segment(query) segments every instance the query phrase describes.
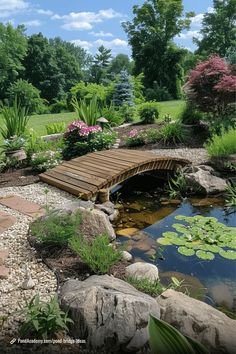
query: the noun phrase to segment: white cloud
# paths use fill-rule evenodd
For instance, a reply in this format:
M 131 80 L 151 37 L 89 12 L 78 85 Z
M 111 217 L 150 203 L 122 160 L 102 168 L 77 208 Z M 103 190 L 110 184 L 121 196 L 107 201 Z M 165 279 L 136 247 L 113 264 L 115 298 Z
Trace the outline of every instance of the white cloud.
M 191 38 L 195 37 L 199 39 L 201 38 L 201 35 L 199 31 L 197 30 L 191 30 L 184 33 L 181 33 L 179 36 L 179 38 L 184 39 L 193 39 Z
M 60 20 L 64 21 L 64 23 L 61 27 L 67 30 L 88 30 L 93 28 L 93 24 L 96 23 L 100 23 L 104 21 L 105 20 L 107 20 L 115 18 L 123 17 L 124 16 L 120 13 L 112 9 L 109 9 L 105 10 L 101 10 L 96 13 L 94 12 L 72 12 L 67 15 L 60 15 L 56 14 L 51 17 L 51 19 L 56 20 Z
M 96 37 L 113 37 L 113 34 L 109 32 L 99 31 L 101 32 L 95 32 L 93 31 L 88 34 L 95 36 Z
M 90 42 L 77 39 L 78 40 L 72 40 L 71 43 L 72 43 L 76 46 L 82 47 L 83 49 L 88 50 L 92 48 L 93 47 L 93 43 Z
M 26 10 L 29 8 L 29 3 L 28 3 L 23 0 L 0 0 L 0 17 L 3 18 L 10 16 L 13 14 Z
M 201 26 L 204 15 L 205 14 L 201 13 L 195 16 L 191 19 L 191 23 L 192 25 Z
M 38 27 L 42 25 L 41 21 L 37 20 L 33 20 L 29 21 L 23 22 L 26 27 Z
M 212 7 L 208 7 L 207 10 L 208 13 L 214 13 L 215 11 L 216 10 Z
M 103 45 L 104 46 L 111 49 L 115 47 L 127 47 L 128 45 L 127 41 L 119 39 L 120 38 L 116 38 L 116 39 L 109 41 L 104 40 L 100 39 L 96 40 L 95 43 L 96 44 L 99 46 Z
M 41 15 L 49 16 L 53 16 L 53 12 L 50 10 L 38 9 L 36 12 Z

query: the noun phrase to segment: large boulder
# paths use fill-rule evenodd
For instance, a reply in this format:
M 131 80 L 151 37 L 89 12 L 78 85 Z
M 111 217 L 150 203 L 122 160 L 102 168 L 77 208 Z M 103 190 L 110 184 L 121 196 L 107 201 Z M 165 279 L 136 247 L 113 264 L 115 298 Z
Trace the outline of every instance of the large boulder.
M 188 167 L 184 170 L 184 175 L 187 183 L 189 187 L 202 193 L 207 194 L 214 194 L 224 192 L 227 186 L 227 184 L 225 180 L 215 175 L 215 172 L 213 168 L 209 166 L 201 165 L 200 166 Z
M 137 290 L 129 284 L 121 280 L 108 275 L 100 276 L 93 275 L 84 281 L 72 280 L 67 281 L 62 287 L 59 296 L 62 308 L 67 311 L 67 309 L 74 323 L 70 328 L 70 333 L 76 338 L 85 339 L 89 348 L 99 350 L 104 350 L 104 352 L 121 353 L 128 351 L 137 351 L 145 345 L 148 341 L 148 332 L 147 328 L 150 313 L 160 319 L 160 313 L 159 306 L 155 299 Z
M 154 265 L 149 263 L 141 262 L 136 262 L 126 267 L 126 272 L 125 272 L 127 277 L 132 277 L 138 279 L 147 279 L 151 282 L 154 282 L 159 279 L 159 275 L 158 268 Z
M 161 308 L 161 319 L 172 325 L 182 333 L 197 340 L 208 348 L 211 353 L 221 353 L 236 354 L 236 320 L 231 319 L 221 312 L 209 305 L 198 300 L 189 297 L 182 293 L 169 289 L 157 298 L 157 301 Z

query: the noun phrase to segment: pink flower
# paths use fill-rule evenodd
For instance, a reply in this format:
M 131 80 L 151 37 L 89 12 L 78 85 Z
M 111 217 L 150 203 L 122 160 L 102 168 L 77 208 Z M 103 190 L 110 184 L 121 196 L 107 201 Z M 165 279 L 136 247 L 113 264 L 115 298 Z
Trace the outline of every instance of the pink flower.
M 138 130 L 136 129 L 131 130 L 128 134 L 128 137 L 131 138 L 133 138 L 137 136 L 138 134 Z
M 214 86 L 214 90 L 215 89 L 218 91 L 231 92 L 235 92 L 236 90 L 236 76 L 230 75 L 226 75 L 221 78 L 220 82 L 216 83 L 218 84 Z
M 80 129 L 88 126 L 87 125 L 87 124 L 80 120 L 77 120 L 73 122 L 68 125 L 67 130 L 68 131 L 70 132 L 76 129 Z
M 87 136 L 91 133 L 96 133 L 102 131 L 101 127 L 97 125 L 93 126 L 90 126 L 82 127 L 79 132 L 79 135 L 82 136 Z

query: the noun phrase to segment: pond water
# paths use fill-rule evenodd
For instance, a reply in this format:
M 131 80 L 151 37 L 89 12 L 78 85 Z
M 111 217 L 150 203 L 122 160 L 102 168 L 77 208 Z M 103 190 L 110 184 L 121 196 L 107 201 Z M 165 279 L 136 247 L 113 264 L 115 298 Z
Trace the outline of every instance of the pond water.
M 228 260 L 215 253 L 215 260 L 202 260 L 195 256 L 185 256 L 180 254 L 177 250 L 178 246 L 162 246 L 157 244 L 156 239 L 161 237 L 162 233 L 168 231 L 177 231 L 172 228 L 172 224 L 180 222 L 175 219 L 176 215 L 194 216 L 195 215 L 209 216 L 217 218 L 219 222 L 231 227 L 236 227 L 236 213 L 232 210 L 226 211 L 223 200 L 215 198 L 194 198 L 182 201 L 178 200 L 167 201 L 162 199 L 163 193 L 161 193 L 162 183 L 155 178 L 144 176 L 138 176 L 125 183 L 123 186 L 114 193 L 113 199 L 117 198 L 120 202 L 120 218 L 117 223 L 116 228 L 119 242 L 131 253 L 136 261 L 153 262 L 159 269 L 161 282 L 166 286 L 170 283 L 173 276 L 183 282 L 182 289 L 192 296 L 208 303 L 213 306 L 217 307 L 228 314 L 232 317 L 236 316 L 236 260 Z

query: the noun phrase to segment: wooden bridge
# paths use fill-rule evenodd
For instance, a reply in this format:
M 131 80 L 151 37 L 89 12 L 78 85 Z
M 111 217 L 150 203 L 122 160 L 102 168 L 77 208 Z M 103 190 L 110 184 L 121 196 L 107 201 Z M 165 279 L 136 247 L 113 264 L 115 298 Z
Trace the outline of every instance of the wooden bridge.
M 186 159 L 158 156 L 152 153 L 138 150 L 114 149 L 90 153 L 63 163 L 52 169 L 40 175 L 40 180 L 61 189 L 78 196 L 83 199 L 87 200 L 91 199 L 95 199 L 101 190 L 109 190 L 116 185 L 140 173 L 153 170 L 176 171 L 177 168 L 191 163 Z

